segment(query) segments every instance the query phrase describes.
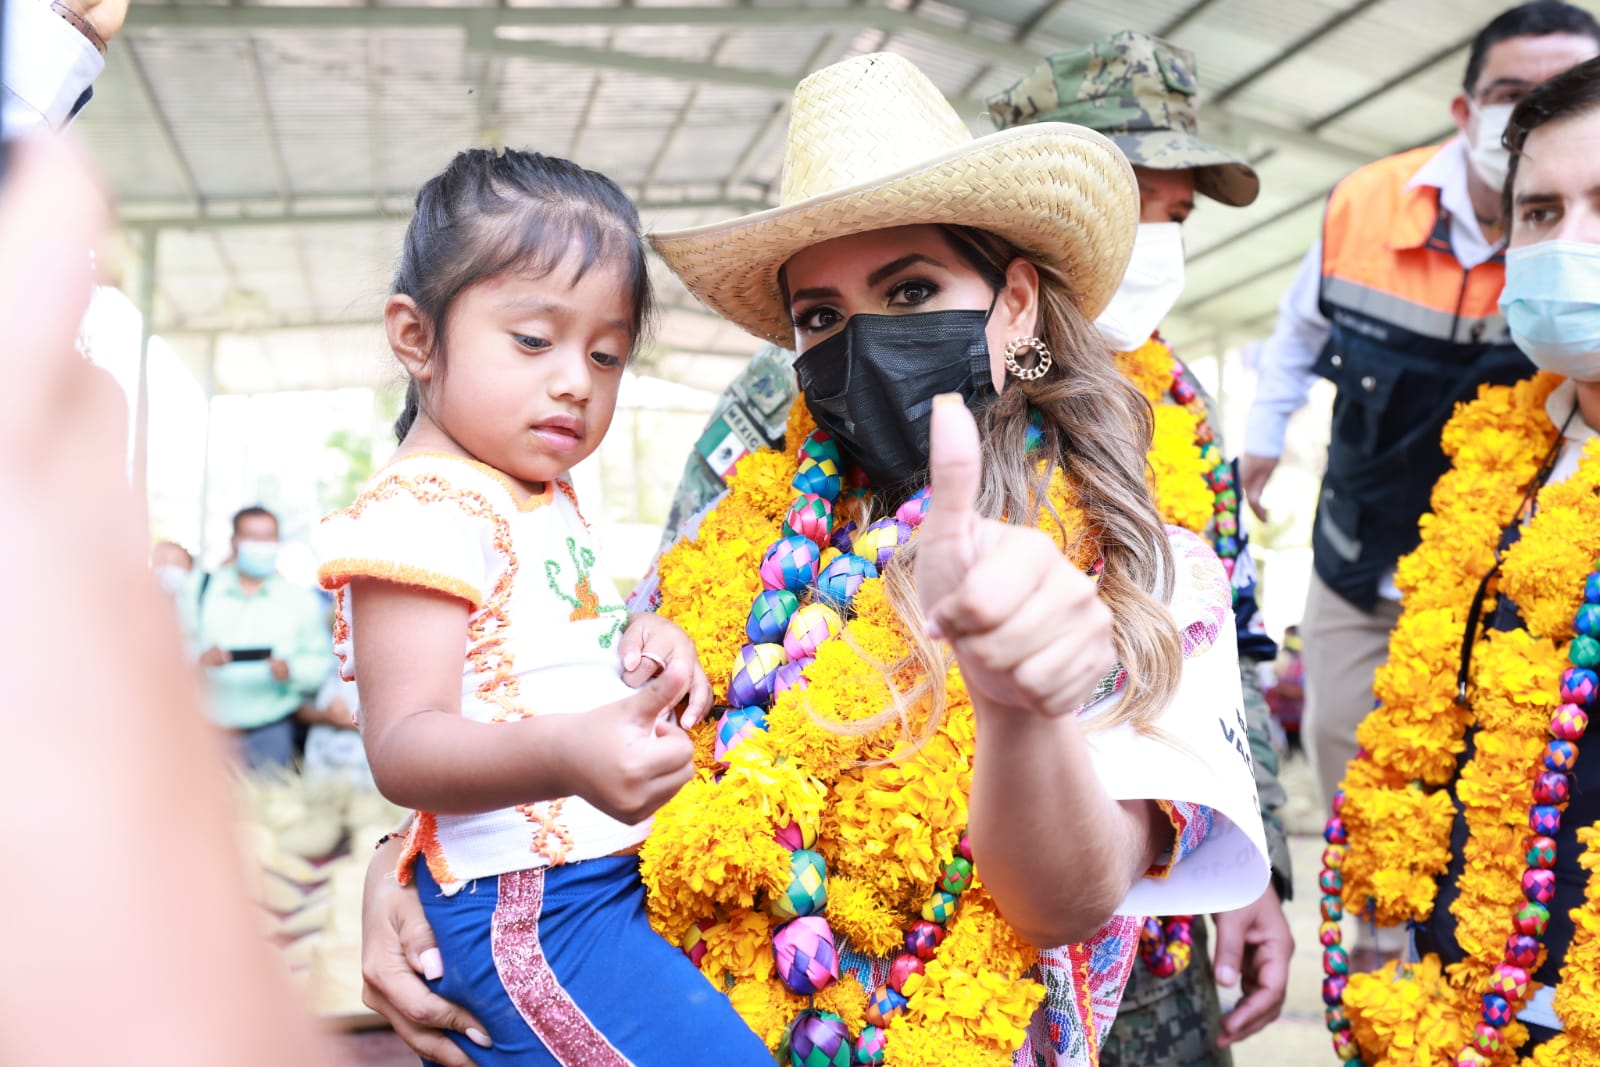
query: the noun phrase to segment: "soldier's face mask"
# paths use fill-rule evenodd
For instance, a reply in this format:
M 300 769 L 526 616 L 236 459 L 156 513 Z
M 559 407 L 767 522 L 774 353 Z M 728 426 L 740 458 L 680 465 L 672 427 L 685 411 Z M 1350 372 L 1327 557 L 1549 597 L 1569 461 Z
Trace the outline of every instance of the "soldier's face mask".
M 1174 222 L 1139 223 L 1131 260 L 1121 283 L 1106 308 L 1096 320 L 1096 327 L 1116 351 L 1133 351 L 1148 341 L 1180 296 L 1185 284 L 1185 257 L 1180 223 Z

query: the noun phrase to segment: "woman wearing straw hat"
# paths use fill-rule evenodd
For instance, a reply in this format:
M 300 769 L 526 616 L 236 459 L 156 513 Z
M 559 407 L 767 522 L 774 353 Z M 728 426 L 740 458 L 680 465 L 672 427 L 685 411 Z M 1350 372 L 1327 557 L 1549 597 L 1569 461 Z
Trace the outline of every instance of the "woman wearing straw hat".
M 1132 248 L 1139 200 L 1129 163 L 1104 136 L 1061 123 L 1032 123 L 975 140 L 931 83 L 904 58 L 878 53 L 827 67 L 796 88 L 779 208 L 654 239 L 658 251 L 701 301 L 758 337 L 795 348 L 804 401 L 791 415 L 786 448 L 741 460 L 723 496 L 662 559 L 639 595 L 691 632 L 726 708 L 699 740 L 703 772 L 659 812 L 641 864 L 656 930 L 678 942 L 785 1064 L 1093 1063 L 1136 950 L 1141 916 L 1234 909 L 1259 897 L 1269 871 L 1246 745 L 1225 572 L 1198 537 L 1162 526 L 1144 483 L 1151 409 L 1117 372 L 1092 322 L 1117 286 Z M 367 997 L 417 1049 L 445 1064 L 466 1062 L 430 1028 L 476 1025 L 424 993 L 399 960 L 436 972 L 413 901 L 375 881 L 368 900 Z

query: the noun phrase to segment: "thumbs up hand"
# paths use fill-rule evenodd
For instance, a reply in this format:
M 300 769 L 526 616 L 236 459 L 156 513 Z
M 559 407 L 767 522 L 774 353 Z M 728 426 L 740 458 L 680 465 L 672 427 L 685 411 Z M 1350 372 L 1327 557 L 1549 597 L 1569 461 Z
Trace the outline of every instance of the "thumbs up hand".
M 973 701 L 979 708 L 1014 709 L 1050 716 L 1069 715 L 1082 705 L 1115 663 L 1110 612 L 1099 599 L 1093 581 L 1078 571 L 1045 532 L 981 517 L 976 509 L 982 470 L 977 424 L 958 396 L 936 398 L 930 431 L 930 501 L 919 533 L 915 580 L 930 636 L 950 641 Z

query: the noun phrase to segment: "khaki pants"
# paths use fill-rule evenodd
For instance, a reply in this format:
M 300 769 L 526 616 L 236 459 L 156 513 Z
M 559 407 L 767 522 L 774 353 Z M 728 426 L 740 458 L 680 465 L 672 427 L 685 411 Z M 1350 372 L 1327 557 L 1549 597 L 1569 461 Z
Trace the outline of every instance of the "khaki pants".
M 1369 614 L 1350 604 L 1312 574 L 1302 626 L 1306 702 L 1302 736 L 1318 778 L 1324 811 L 1343 777 L 1346 764 L 1357 754 L 1356 728 L 1374 705 L 1373 680 L 1376 668 L 1387 660 L 1389 635 L 1400 614 L 1400 604 L 1381 598 Z

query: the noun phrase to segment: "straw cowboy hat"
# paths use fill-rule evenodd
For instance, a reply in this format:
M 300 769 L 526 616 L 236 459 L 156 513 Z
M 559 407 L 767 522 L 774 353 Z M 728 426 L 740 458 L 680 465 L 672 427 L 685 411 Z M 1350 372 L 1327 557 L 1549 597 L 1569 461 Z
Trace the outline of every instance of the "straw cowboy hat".
M 1140 201 L 1130 163 L 1109 139 L 1091 130 L 1059 122 L 1030 123 L 975 139 L 937 88 L 908 59 L 882 52 L 839 62 L 804 79 L 795 90 L 782 171 L 780 206 L 729 221 L 654 235 L 653 246 L 693 294 L 719 315 L 759 337 L 786 348 L 793 345 L 793 327 L 779 281 L 779 270 L 795 253 L 835 237 L 911 224 L 943 224 L 973 227 L 1002 236 L 1067 285 L 1080 311 L 1091 320 L 1102 311 L 1121 281 L 1132 251 Z

